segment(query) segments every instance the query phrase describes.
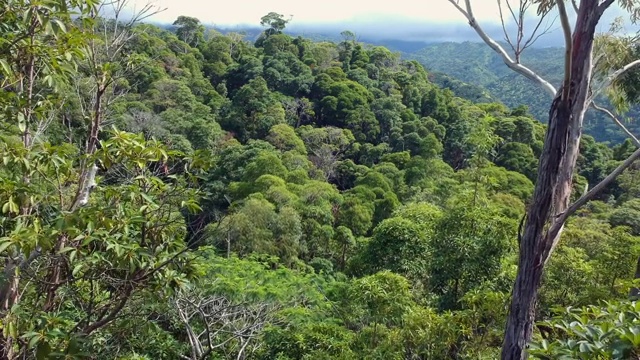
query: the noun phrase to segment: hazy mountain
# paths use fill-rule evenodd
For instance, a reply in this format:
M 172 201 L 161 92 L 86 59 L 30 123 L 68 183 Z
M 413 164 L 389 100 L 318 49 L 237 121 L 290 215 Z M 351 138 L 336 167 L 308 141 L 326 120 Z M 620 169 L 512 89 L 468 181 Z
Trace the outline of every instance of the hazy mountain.
M 497 54 L 484 44 L 472 42 L 457 43 L 449 42 L 447 43 L 428 44 L 424 48 L 414 52 L 403 52 L 403 57 L 417 60 L 432 72 L 440 72 L 466 83 L 486 90 L 491 97 L 500 101 L 510 107 L 526 104 L 534 116 L 542 122 L 546 122 L 551 98 L 547 93 L 527 79 L 509 69 Z M 556 86 L 561 83 L 563 67 L 563 48 L 530 48 L 523 55 L 522 62 Z M 609 119 L 600 114 L 590 110 L 585 119 L 585 131 L 600 141 L 622 142 L 626 137 Z M 460 90 L 461 83 L 446 84 L 441 81 L 435 81 L 440 85 L 451 89 L 460 96 L 478 101 L 478 91 Z M 631 120 L 628 126 L 635 130 L 640 130 L 640 124 Z M 639 109 L 633 109 L 628 115 L 633 118 Z

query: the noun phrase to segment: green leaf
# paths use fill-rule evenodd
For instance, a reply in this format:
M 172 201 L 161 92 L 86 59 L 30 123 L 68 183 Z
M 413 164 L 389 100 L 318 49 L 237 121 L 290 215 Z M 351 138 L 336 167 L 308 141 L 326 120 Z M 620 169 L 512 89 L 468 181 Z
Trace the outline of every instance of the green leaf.
M 148 195 L 144 193 L 140 193 L 140 194 L 145 200 L 151 204 L 155 205 L 155 203 L 152 198 L 148 196 Z
M 59 251 L 59 254 L 63 254 L 72 250 L 75 250 L 75 247 L 65 247 Z M 78 240 L 83 237 L 80 237 L 73 240 Z
M 3 242 L 0 245 L 0 254 L 4 252 L 12 243 L 12 242 L 8 240 Z
M 28 347 L 30 348 L 34 348 L 39 341 L 40 341 L 41 337 L 39 333 L 31 333 L 32 336 L 31 337 L 28 343 Z
M 4 72 L 7 75 L 12 73 L 11 69 L 8 63 L 5 59 L 0 59 L 0 66 Z
M 40 342 L 37 347 L 36 352 L 36 359 L 38 360 L 42 360 L 47 359 L 49 354 L 51 353 L 51 349 L 50 345 L 46 342 Z
M 583 342 L 582 342 L 579 347 L 580 352 L 585 353 L 590 353 L 590 344 Z
M 66 27 L 63 22 L 58 19 L 54 19 L 51 21 L 55 24 L 59 31 L 65 32 L 67 31 Z
M 18 124 L 18 128 L 23 134 L 26 130 L 26 123 L 25 118 L 23 113 L 18 113 L 17 116 Z
M 78 343 L 77 339 L 73 338 L 69 341 L 67 349 L 67 353 L 72 355 L 76 354 L 80 352 L 80 347 Z
M 16 338 L 17 336 L 17 330 L 14 321 L 9 321 L 7 324 L 7 331 L 9 335 L 10 336 Z
M 77 275 L 82 268 L 82 264 L 79 264 L 75 266 L 72 271 L 72 275 L 75 276 Z
M 9 208 L 9 212 L 17 213 L 19 212 L 19 208 L 17 203 L 15 203 L 12 196 L 10 197 L 9 198 L 8 204 Z

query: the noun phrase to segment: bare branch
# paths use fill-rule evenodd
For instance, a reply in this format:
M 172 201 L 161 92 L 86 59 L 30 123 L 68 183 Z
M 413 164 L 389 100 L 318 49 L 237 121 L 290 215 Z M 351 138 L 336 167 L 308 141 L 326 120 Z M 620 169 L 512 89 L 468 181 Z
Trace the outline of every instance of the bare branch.
M 544 13 L 546 14 L 541 15 L 539 20 L 529 38 L 522 46 L 520 50 L 521 53 L 535 43 L 539 39 L 550 32 L 557 17 L 547 23 L 547 24 L 541 32 L 540 29 L 544 21 L 549 13 Z
M 612 119 L 617 126 L 621 128 L 637 147 L 640 147 L 640 142 L 628 129 L 612 112 L 605 108 L 598 106 L 593 100 L 591 103 L 591 107 L 598 111 L 602 112 Z
M 552 84 L 527 67 L 513 60 L 504 49 L 494 40 L 486 34 L 486 33 L 478 23 L 473 14 L 470 0 L 465 0 L 466 9 L 461 7 L 456 0 L 447 0 L 462 14 L 466 17 L 470 25 L 488 46 L 501 56 L 506 65 L 514 71 L 526 77 L 544 89 L 549 95 L 556 96 L 557 91 Z
M 264 303 L 253 304 L 232 302 L 223 295 L 203 295 L 197 289 L 185 292 L 181 292 L 173 301 L 184 324 L 187 331 L 191 348 L 191 359 L 196 360 L 204 359 L 217 349 L 223 349 L 229 359 L 232 352 L 237 352 L 237 358 L 242 359 L 242 355 L 266 324 L 272 321 L 272 315 L 277 308 L 275 305 Z M 198 334 L 194 333 L 194 325 L 203 330 Z M 235 340 L 239 340 L 240 345 L 230 343 Z M 205 347 L 201 344 L 205 342 Z
M 516 55 L 516 61 L 519 62 L 518 51 L 516 47 L 510 38 L 509 35 L 504 17 L 502 7 L 502 0 L 498 0 L 497 2 L 500 16 L 501 23 L 506 42 L 507 42 Z M 517 21 L 509 3 L 508 0 L 506 2 L 509 9 L 514 19 L 514 21 Z
M 607 77 L 603 86 L 605 88 L 612 84 L 614 82 L 622 75 L 633 68 L 639 65 L 640 65 L 640 58 L 629 63 L 617 70 Z
M 565 59 L 564 78 L 562 92 L 562 99 L 567 99 L 569 94 L 571 80 L 572 56 L 572 50 L 573 46 L 572 37 L 572 32 L 567 12 L 564 4 L 564 0 L 556 0 L 557 5 L 560 19 L 562 26 L 565 42 Z

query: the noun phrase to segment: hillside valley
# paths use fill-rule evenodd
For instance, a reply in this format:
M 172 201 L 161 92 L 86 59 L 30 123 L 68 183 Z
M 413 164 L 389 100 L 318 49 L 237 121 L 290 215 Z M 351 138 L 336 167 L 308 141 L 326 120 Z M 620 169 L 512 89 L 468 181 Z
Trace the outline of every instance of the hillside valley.
M 493 98 L 511 107 L 526 105 L 533 116 L 543 122 L 547 121 L 551 97 L 536 85 L 522 76 L 511 71 L 503 62 L 499 56 L 483 43 L 473 42 L 449 43 L 429 44 L 417 51 L 401 52 L 404 58 L 417 60 L 433 72 L 442 73 L 462 82 L 452 84 L 436 80 L 435 82 L 452 90 L 460 96 L 478 101 L 486 92 Z M 557 87 L 561 83 L 563 68 L 563 48 L 553 48 L 531 47 L 523 53 L 522 62 Z M 592 135 L 599 141 L 619 143 L 626 139 L 626 135 L 616 127 L 612 120 L 601 113 L 590 108 L 585 119 L 585 132 Z M 621 117 L 633 133 L 640 133 L 640 123 L 636 119 L 640 113 L 637 108 L 633 108 Z M 598 104 L 609 105 L 608 101 L 601 97 Z M 464 83 L 473 86 L 468 87 Z
M 376 46 L 384 46 L 395 52 L 399 52 L 403 59 L 418 60 L 430 73 L 430 80 L 442 87 L 452 90 L 458 96 L 476 102 L 488 102 L 499 101 L 510 107 L 526 105 L 533 116 L 543 123 L 547 121 L 551 97 L 536 85 L 522 76 L 511 71 L 503 62 L 499 56 L 483 43 L 477 41 L 459 42 L 441 42 L 436 39 L 420 41 L 405 41 L 397 39 L 375 39 L 355 35 L 359 42 Z M 521 61 L 557 87 L 561 82 L 563 66 L 563 49 L 555 47 L 546 47 L 539 44 L 524 51 Z M 600 141 L 616 144 L 625 140 L 626 136 L 610 119 L 600 112 L 590 109 L 585 120 L 585 131 Z M 303 36 L 315 41 L 325 41 L 340 42 L 344 38 L 337 32 L 319 32 L 315 33 L 287 31 L 290 36 Z M 246 34 L 246 39 L 257 39 L 262 31 L 259 27 L 245 27 L 215 29 L 223 33 L 232 32 L 240 32 Z M 628 113 L 620 115 L 632 132 L 640 133 L 640 124 L 635 119 L 640 112 L 633 107 Z M 599 103 L 603 105 L 609 105 L 608 99 L 600 98 Z

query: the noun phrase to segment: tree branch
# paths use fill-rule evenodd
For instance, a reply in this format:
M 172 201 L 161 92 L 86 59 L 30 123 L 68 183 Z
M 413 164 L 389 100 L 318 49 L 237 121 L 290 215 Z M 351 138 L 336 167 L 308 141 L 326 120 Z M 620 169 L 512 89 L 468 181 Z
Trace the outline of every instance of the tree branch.
M 609 110 L 605 108 L 598 106 L 593 100 L 591 103 L 591 107 L 598 111 L 602 112 L 608 116 L 621 128 L 637 147 L 640 147 L 640 142 L 627 128 L 618 118 Z
M 621 174 L 625 170 L 635 162 L 640 156 L 640 147 L 612 172 L 608 176 L 568 207 L 566 211 L 559 215 L 558 219 L 554 221 L 547 234 L 547 238 L 555 238 L 562 228 L 567 219 L 577 211 L 582 206 L 588 202 L 599 192 L 607 186 Z
M 518 56 L 518 51 L 511 40 L 509 36 L 504 18 L 502 7 L 502 2 L 503 1 L 499 0 L 497 2 L 499 10 L 501 24 L 505 38 L 505 40 L 510 46 L 516 55 L 516 61 L 519 61 Z M 511 6 L 508 6 L 510 11 L 511 10 Z M 508 1 L 507 0 L 507 5 L 509 5 Z
M 133 286 L 126 286 L 125 290 L 120 301 L 111 311 L 108 315 L 99 320 L 94 323 L 87 326 L 82 332 L 87 335 L 100 328 L 106 325 L 110 322 L 115 319 L 119 312 L 123 309 L 129 298 L 133 290 Z
M 577 4 L 576 0 L 571 0 L 572 5 L 575 12 L 577 13 L 579 12 L 579 8 Z
M 639 65 L 640 65 L 640 59 L 631 62 L 619 69 L 614 72 L 609 76 L 607 78 L 604 83 L 603 88 L 607 87 L 620 77 L 622 75 L 631 69 Z
M 615 0 L 605 0 L 601 5 L 600 3 L 598 10 L 600 14 L 604 13 L 605 10 L 613 4 Z
M 565 62 L 564 77 L 562 93 L 562 99 L 565 100 L 568 98 L 569 94 L 571 79 L 572 57 L 572 32 L 567 12 L 564 4 L 564 0 L 556 0 L 557 5 L 560 19 L 562 26 L 565 42 Z
M 514 61 L 503 48 L 496 41 L 489 37 L 476 20 L 473 14 L 470 0 L 465 0 L 466 6 L 466 10 L 461 7 L 456 0 L 446 0 L 457 8 L 456 9 L 466 17 L 470 25 L 488 46 L 501 56 L 505 64 L 514 71 L 526 77 L 544 89 L 549 95 L 556 96 L 557 91 L 552 84 L 527 67 Z

